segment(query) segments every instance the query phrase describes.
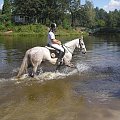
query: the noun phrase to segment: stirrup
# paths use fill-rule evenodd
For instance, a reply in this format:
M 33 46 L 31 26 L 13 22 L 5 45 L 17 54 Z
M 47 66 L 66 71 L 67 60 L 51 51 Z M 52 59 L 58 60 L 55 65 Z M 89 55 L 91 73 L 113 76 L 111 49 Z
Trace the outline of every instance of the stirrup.
M 58 66 L 63 64 L 63 63 L 62 59 L 57 59 L 56 64 Z

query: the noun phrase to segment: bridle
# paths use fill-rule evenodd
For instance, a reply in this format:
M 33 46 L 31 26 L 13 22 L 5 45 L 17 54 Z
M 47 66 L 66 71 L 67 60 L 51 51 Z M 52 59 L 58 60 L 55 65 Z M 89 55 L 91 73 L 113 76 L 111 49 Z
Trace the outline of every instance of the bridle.
M 80 50 L 84 49 L 82 47 L 81 39 L 79 37 L 79 42 Z

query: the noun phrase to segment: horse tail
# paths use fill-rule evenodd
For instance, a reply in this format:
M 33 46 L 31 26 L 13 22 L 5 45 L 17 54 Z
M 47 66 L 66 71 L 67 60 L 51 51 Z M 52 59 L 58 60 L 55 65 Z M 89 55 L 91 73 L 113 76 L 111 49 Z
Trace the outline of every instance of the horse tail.
M 30 51 L 27 51 L 23 59 L 21 66 L 17 75 L 17 79 L 18 78 L 27 70 L 28 64 L 28 58 L 29 54 L 27 53 Z

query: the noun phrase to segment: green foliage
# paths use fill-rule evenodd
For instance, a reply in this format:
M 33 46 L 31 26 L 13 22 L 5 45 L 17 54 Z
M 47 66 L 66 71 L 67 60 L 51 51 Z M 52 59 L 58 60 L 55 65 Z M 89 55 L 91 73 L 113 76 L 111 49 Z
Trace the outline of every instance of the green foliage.
M 11 9 L 10 0 L 4 0 L 3 9 L 2 10 L 2 14 L 5 14 L 9 16 L 11 15 Z
M 95 12 L 93 4 L 89 1 L 86 1 L 85 5 L 80 8 L 82 9 L 79 9 L 76 15 L 77 15 L 77 19 L 79 20 L 79 25 L 83 27 L 87 27 L 92 28 L 94 25 L 95 27 Z
M 107 13 L 105 10 L 97 8 L 94 8 L 94 7 L 93 3 L 88 0 L 86 0 L 85 5 L 83 6 L 79 6 L 79 0 L 4 0 L 4 4 L 3 7 L 2 12 L 0 15 L 0 30 L 11 30 L 11 29 L 16 32 L 22 32 L 39 33 L 43 34 L 47 32 L 47 28 L 45 29 L 46 28 L 42 25 L 49 26 L 51 22 L 55 22 L 57 25 L 62 27 L 65 29 L 70 31 L 73 26 L 73 28 L 80 27 L 90 28 L 103 27 L 120 27 L 120 11 L 116 10 L 112 12 Z M 12 16 L 19 15 L 20 15 L 26 18 L 27 22 L 24 23 L 29 25 L 16 26 L 14 27 L 15 26 L 11 23 L 11 8 L 12 10 Z
M 76 24 L 76 20 L 77 16 L 76 16 L 80 6 L 80 1 L 78 0 L 70 0 L 70 4 L 69 8 L 71 13 L 71 23 L 72 27 L 75 27 L 77 23 Z
M 56 34 L 59 35 L 65 36 L 72 35 L 77 35 L 78 34 L 79 36 L 80 33 L 81 32 L 73 29 L 68 28 L 70 29 L 64 29 L 60 24 L 57 28 L 57 30 Z
M 63 26 L 64 29 L 70 29 L 71 28 L 70 21 L 69 23 L 68 19 L 64 19 L 63 22 L 62 26 Z
M 0 31 L 4 31 L 6 28 L 4 24 L 0 23 Z
M 11 19 L 11 9 L 10 0 L 4 0 L 4 2 L 2 10 L 0 16 L 0 21 L 1 21 L 0 25 L 0 29 L 1 31 L 10 30 L 12 28 Z
M 96 26 L 99 27 L 105 27 L 106 25 L 105 21 L 100 19 L 96 20 Z
M 56 22 L 58 25 L 63 19 L 65 14 L 63 13 L 68 9 L 67 7 L 69 4 L 68 0 L 63 1 L 65 0 L 14 0 L 13 3 L 13 14 L 22 14 L 29 17 L 29 19 L 32 19 L 34 17 L 38 23 L 45 24 L 46 24 L 47 21 L 48 23 L 48 19 L 52 22 Z
M 86 2 L 85 7 L 86 17 L 86 21 L 88 21 L 86 25 L 87 27 L 91 28 L 95 26 L 95 12 L 94 7 L 92 3 L 93 2 L 87 1 Z
M 96 22 L 96 27 L 106 27 L 106 22 L 107 24 L 106 20 L 108 19 L 108 14 L 105 10 L 97 8 L 95 8 L 95 12 L 96 14 L 95 18 Z
M 2 10 L 0 8 L 0 16 L 2 14 Z
M 107 26 L 110 27 L 119 27 L 120 15 L 120 11 L 114 10 L 116 11 L 110 12 L 109 11 L 107 22 Z
M 45 34 L 49 31 L 47 31 L 47 27 L 44 26 L 40 24 L 33 24 L 35 25 L 31 24 L 29 25 L 25 25 L 15 26 L 13 29 L 14 32 L 19 33 L 34 33 Z

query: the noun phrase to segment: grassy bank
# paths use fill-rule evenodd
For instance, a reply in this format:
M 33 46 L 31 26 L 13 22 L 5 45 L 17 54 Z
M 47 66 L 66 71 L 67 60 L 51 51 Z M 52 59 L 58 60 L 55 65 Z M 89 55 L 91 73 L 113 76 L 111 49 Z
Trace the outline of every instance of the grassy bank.
M 12 36 L 18 35 L 22 36 L 29 35 L 38 35 L 42 36 L 47 35 L 47 34 L 49 30 L 50 29 L 46 26 L 39 24 L 36 24 L 32 25 L 22 25 L 10 27 L 12 28 L 8 30 L 4 30 L 0 31 L 0 35 L 14 35 Z M 67 35 L 65 36 L 72 35 L 78 35 L 82 33 L 80 30 L 81 29 L 75 28 L 77 29 L 68 28 L 70 29 L 64 29 L 63 27 L 59 26 L 57 28 L 56 34 L 60 36 L 64 36 Z

